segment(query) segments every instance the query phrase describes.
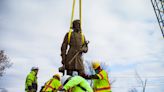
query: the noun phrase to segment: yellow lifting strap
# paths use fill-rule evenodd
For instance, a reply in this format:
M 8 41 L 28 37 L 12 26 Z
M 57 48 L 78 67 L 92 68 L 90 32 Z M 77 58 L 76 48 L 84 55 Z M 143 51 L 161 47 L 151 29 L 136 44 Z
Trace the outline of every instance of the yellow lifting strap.
M 70 42 L 72 31 L 69 31 L 68 34 L 68 45 Z M 82 46 L 85 42 L 84 34 L 81 32 L 81 35 L 82 39 L 81 37 L 82 42 Z
M 70 42 L 72 30 L 72 24 L 74 16 L 74 13 L 76 0 L 73 0 L 72 11 L 70 25 L 70 29 L 68 35 L 68 45 Z M 82 0 L 79 0 L 79 10 L 80 24 L 80 29 L 82 26 Z M 84 37 L 84 36 L 82 32 L 82 28 L 81 30 L 82 42 L 83 45 L 85 40 Z

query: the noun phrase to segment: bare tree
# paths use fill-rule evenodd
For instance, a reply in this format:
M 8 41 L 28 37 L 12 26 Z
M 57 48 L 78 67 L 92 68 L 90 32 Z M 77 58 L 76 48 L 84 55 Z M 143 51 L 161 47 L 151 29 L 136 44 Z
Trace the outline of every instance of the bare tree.
M 5 72 L 6 68 L 8 68 L 12 66 L 12 64 L 7 56 L 7 54 L 6 56 L 3 50 L 0 50 L 0 77 L 2 77 Z
M 143 90 L 143 92 L 145 92 L 146 88 L 147 80 L 145 77 L 144 81 L 139 75 L 137 72 L 138 71 L 134 71 L 136 72 L 136 76 L 138 81 L 141 85 Z
M 0 92 L 9 92 L 4 88 L 0 88 Z
M 128 91 L 129 92 L 138 92 L 136 88 L 133 88 Z

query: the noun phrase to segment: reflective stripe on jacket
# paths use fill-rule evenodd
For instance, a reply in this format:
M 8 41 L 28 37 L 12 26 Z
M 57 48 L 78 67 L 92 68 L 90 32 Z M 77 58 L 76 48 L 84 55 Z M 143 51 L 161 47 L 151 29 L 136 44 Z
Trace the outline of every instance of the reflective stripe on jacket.
M 37 85 L 37 80 L 36 73 L 33 71 L 32 71 L 27 75 L 25 85 L 25 90 L 28 91 L 29 91 L 28 87 L 31 86 L 32 88 L 34 83 L 35 84 Z M 36 87 L 35 90 L 37 90 Z M 33 87 L 33 89 L 34 89 L 34 88 Z
M 108 75 L 106 71 L 104 70 L 102 70 L 102 71 L 97 74 L 96 74 L 99 78 L 100 79 L 95 79 L 94 82 L 93 87 L 95 91 L 96 92 L 111 92 L 111 89 L 110 84 L 108 79 Z
M 62 85 L 60 81 L 55 78 L 53 78 L 49 80 L 44 86 L 43 90 L 41 91 L 46 92 L 57 92 L 58 89 L 62 87 Z
M 70 90 L 68 89 L 73 88 L 72 91 L 73 92 L 85 92 L 87 91 L 88 92 L 93 92 L 93 91 L 89 84 L 85 79 L 80 76 L 75 76 L 73 77 L 65 84 L 63 88 L 66 90 Z M 85 90 L 83 89 L 87 90 L 85 91 L 83 91 Z

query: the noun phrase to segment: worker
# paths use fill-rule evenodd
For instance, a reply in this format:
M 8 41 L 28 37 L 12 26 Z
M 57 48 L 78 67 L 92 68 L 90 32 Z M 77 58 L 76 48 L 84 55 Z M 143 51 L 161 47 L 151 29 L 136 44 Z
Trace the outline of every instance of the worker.
M 108 77 L 108 73 L 104 70 L 101 68 L 99 61 L 97 61 L 97 60 L 93 62 L 92 65 L 93 69 L 94 69 L 96 74 L 94 75 L 82 75 L 84 78 L 89 79 L 94 79 L 93 87 L 94 91 L 95 92 L 113 92 L 111 91 L 111 87 Z
M 60 81 L 60 75 L 59 74 L 55 74 L 50 80 L 46 82 L 44 86 L 42 88 L 40 92 L 57 92 L 57 91 L 62 89 L 62 85 Z
M 75 20 L 74 19 L 73 24 L 72 28 L 73 30 L 72 32 L 68 32 L 65 36 L 61 47 L 61 51 L 62 63 L 64 67 L 67 71 L 68 76 L 69 75 L 72 75 L 73 71 L 77 71 L 79 75 L 83 73 L 84 73 L 84 67 L 83 63 L 82 54 L 87 52 L 88 50 L 88 48 L 87 43 L 88 43 L 85 39 L 84 35 L 82 33 L 80 24 L 80 20 Z M 69 45 L 69 49 L 67 48 Z M 61 69 L 63 69 L 62 66 Z M 60 72 L 60 69 L 59 70 Z
M 37 92 L 37 86 L 38 88 L 37 80 L 37 76 L 39 68 L 37 67 L 32 67 L 31 70 L 31 72 L 27 75 L 25 85 L 25 91 L 28 92 Z
M 63 85 L 63 90 L 65 91 L 69 91 L 71 88 L 71 92 L 93 92 L 93 90 L 89 84 L 83 77 L 79 76 L 74 76 L 72 77 L 68 75 L 67 76 L 63 76 L 62 80 L 61 81 Z

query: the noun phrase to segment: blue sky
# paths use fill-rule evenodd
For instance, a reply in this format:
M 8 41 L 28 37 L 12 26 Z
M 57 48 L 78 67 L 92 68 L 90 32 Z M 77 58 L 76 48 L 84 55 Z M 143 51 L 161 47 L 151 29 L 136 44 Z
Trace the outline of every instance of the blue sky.
M 148 79 L 148 84 L 152 85 L 156 83 L 156 86 L 148 86 L 146 90 L 149 92 L 163 92 L 164 81 L 164 77 L 158 77 L 160 76 L 164 76 L 164 57 L 164 42 L 151 4 L 150 0 L 83 0 L 83 15 L 82 23 L 83 31 L 87 39 L 90 41 L 88 53 L 84 55 L 84 59 L 88 61 L 98 59 L 102 62 L 107 63 L 110 67 L 110 78 L 117 80 L 112 86 L 113 92 L 123 92 L 127 92 L 131 88 L 140 85 L 135 78 L 135 70 L 137 70 L 142 79 Z M 28 74 L 32 66 L 36 66 L 40 67 L 40 71 L 38 76 L 39 86 L 43 86 L 44 82 L 51 78 L 54 73 L 57 73 L 58 69 L 61 65 L 60 49 L 65 33 L 68 32 L 70 23 L 72 0 L 0 0 L 0 49 L 4 50 L 14 64 L 11 68 L 7 70 L 5 76 L 0 79 L 0 88 L 5 87 L 10 92 L 24 92 L 24 83 L 26 75 Z M 77 8 L 75 16 L 76 20 L 78 17 L 78 10 Z M 141 88 L 137 87 L 140 92 Z

